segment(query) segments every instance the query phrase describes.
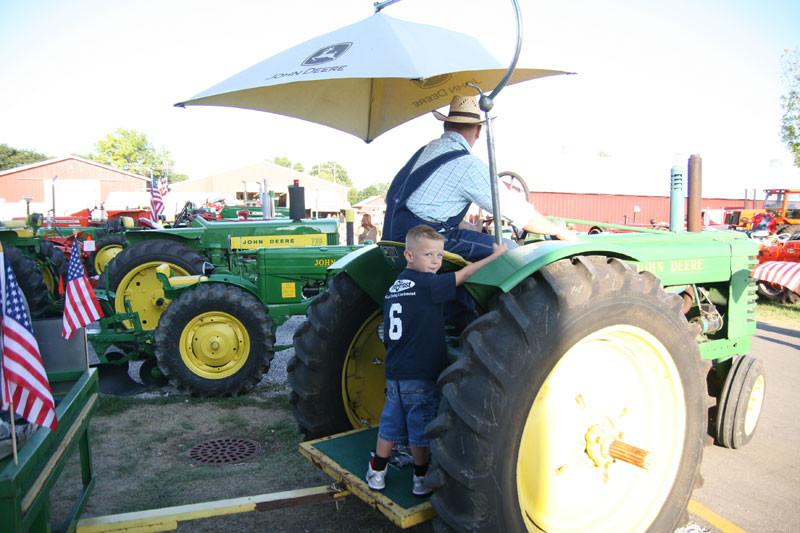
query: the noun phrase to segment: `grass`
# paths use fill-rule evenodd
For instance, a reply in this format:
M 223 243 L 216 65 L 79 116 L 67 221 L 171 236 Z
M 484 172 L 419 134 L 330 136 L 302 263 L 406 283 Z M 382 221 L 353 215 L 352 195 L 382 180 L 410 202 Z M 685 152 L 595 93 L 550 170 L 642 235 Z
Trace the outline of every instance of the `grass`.
M 759 301 L 757 308 L 757 321 L 782 326 L 791 329 L 800 331 L 800 304 L 785 304 Z

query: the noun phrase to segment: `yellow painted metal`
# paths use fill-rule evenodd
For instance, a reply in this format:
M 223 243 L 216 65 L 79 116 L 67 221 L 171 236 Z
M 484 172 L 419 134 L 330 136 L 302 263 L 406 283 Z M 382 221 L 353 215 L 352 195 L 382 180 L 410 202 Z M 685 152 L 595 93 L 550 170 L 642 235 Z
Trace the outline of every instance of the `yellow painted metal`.
M 347 415 L 354 428 L 378 425 L 385 400 L 385 369 L 384 365 L 385 348 L 377 332 L 383 320 L 383 310 L 378 308 L 364 323 L 355 336 L 347 352 L 343 367 L 341 390 Z
M 753 386 L 748 402 L 747 409 L 745 416 L 744 427 L 744 433 L 749 436 L 754 430 L 759 419 L 763 404 L 765 387 L 765 379 L 763 375 L 759 375 Z
M 361 428 L 351 431 L 299 444 L 299 452 L 310 461 L 315 464 L 336 481 L 343 484 L 348 491 L 371 507 L 379 511 L 399 527 L 405 529 L 434 518 L 436 514 L 428 500 L 409 508 L 398 506 L 381 492 L 370 490 L 361 473 L 357 475 L 351 472 L 325 454 L 316 449 L 314 445 L 319 442 L 361 431 L 368 430 L 372 428 Z
M 686 420 L 686 409 L 683 388 L 675 363 L 662 343 L 648 332 L 630 325 L 617 325 L 599 330 L 583 338 L 567 351 L 549 375 L 533 401 L 523 430 L 517 462 L 517 487 L 520 510 L 529 530 L 576 532 L 589 530 L 598 523 L 607 525 L 607 531 L 640 531 L 646 529 L 663 506 L 677 474 L 682 453 Z M 605 428 L 603 433 L 635 443 L 653 454 L 657 458 L 646 471 L 610 458 L 596 462 L 587 454 L 587 434 L 599 425 Z
M 96 252 L 93 262 L 96 273 L 101 274 L 105 271 L 107 264 L 123 250 L 123 246 L 115 243 L 113 244 L 108 244 Z
M 165 262 L 153 261 L 141 265 L 133 269 L 125 275 L 119 284 L 116 291 L 115 310 L 119 313 L 126 312 L 124 301 L 129 300 L 133 311 L 138 312 L 143 330 L 151 330 L 157 327 L 159 318 L 171 300 L 165 299 L 162 283 L 156 278 L 156 268 Z M 175 275 L 186 277 L 189 273 L 182 268 L 173 264 L 167 263 Z M 125 321 L 126 327 L 133 328 L 129 321 Z
M 175 530 L 180 522 L 204 518 L 255 511 L 260 507 L 275 508 L 291 505 L 295 505 L 305 499 L 320 499 L 316 497 L 330 496 L 330 502 L 348 495 L 347 491 L 334 491 L 327 485 L 316 487 L 238 498 L 143 511 L 89 518 L 80 520 L 77 525 L 76 531 L 80 533 L 121 532 L 154 532 Z
M 58 287 L 58 283 L 57 278 L 50 269 L 44 267 L 41 271 L 44 283 L 47 290 L 52 294 L 56 292 Z
M 207 379 L 223 379 L 237 373 L 249 358 L 251 346 L 249 335 L 244 325 L 232 315 L 222 312 L 215 311 L 198 314 L 182 329 L 180 341 L 180 355 L 187 368 L 197 375 Z
M 285 235 L 234 237 L 230 237 L 230 245 L 232 250 L 245 249 L 253 249 L 269 247 L 286 247 L 309 246 L 325 246 L 327 243 L 327 234 L 319 233 L 321 234 L 307 234 Z

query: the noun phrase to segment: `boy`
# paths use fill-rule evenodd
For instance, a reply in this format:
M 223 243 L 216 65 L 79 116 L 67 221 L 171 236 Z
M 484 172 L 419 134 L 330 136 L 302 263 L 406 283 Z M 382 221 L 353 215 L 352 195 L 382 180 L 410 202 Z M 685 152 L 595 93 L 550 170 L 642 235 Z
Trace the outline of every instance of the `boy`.
M 428 468 L 429 440 L 424 434 L 425 425 L 435 417 L 440 397 L 434 382 L 448 364 L 444 328 L 444 303 L 456 299 L 456 287 L 490 261 L 508 251 L 507 245 L 495 246 L 492 254 L 457 271 L 441 275 L 435 275 L 442 263 L 444 248 L 444 237 L 430 226 L 418 225 L 407 231 L 405 255 L 407 266 L 386 294 L 384 308 L 384 343 L 386 347 L 386 403 L 381 416 L 375 455 L 369 462 L 366 478 L 371 489 L 383 491 L 388 459 L 394 444 L 408 441 L 414 462 L 413 495 L 420 497 L 426 497 L 432 491 L 422 483 Z

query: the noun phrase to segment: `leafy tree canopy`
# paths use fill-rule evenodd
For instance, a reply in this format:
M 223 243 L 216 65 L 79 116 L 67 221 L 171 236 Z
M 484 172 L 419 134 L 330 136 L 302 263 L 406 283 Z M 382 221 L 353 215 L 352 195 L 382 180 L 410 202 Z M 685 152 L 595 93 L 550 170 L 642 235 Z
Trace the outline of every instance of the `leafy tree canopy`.
M 272 162 L 280 166 L 281 166 L 289 168 L 293 167 L 291 162 L 288 158 L 284 157 L 280 157 L 276 156 L 277 157 L 274 157 Z
M 148 177 L 151 171 L 156 178 L 167 176 L 169 182 L 178 181 L 174 179 L 172 169 L 174 165 L 170 152 L 164 148 L 156 149 L 148 140 L 145 134 L 134 130 L 119 128 L 113 133 L 106 135 L 105 139 L 98 141 L 95 145 L 95 153 L 88 156 L 93 160 L 143 176 Z
M 348 176 L 347 171 L 339 164 L 332 161 L 324 163 L 319 163 L 312 166 L 309 174 L 338 184 L 343 185 L 349 188 L 353 188 L 352 182 Z
M 26 150 L 13 148 L 5 144 L 0 144 L 0 171 L 11 169 L 16 167 L 43 161 L 50 158 L 43 154 L 30 150 Z
M 800 49 L 788 50 L 787 48 L 781 58 L 781 79 L 787 91 L 781 98 L 782 107 L 784 112 L 781 123 L 781 137 L 786 146 L 794 154 L 794 165 L 800 168 Z
M 374 185 L 370 185 L 361 190 L 351 189 L 348 194 L 348 201 L 353 205 L 370 197 L 375 196 L 386 195 L 390 185 L 389 183 L 379 183 Z

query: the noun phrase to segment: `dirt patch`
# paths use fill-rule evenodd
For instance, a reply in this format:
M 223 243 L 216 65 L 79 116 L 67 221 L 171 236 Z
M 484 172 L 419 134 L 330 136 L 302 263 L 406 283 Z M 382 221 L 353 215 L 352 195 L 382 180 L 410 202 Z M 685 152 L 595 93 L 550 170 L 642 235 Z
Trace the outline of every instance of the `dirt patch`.
M 90 426 L 90 436 L 96 484 L 83 514 L 84 518 L 235 498 L 331 484 L 331 479 L 296 452 L 301 439 L 290 411 L 285 387 L 266 383 L 245 397 L 205 400 L 182 397 L 173 392 L 125 398 L 104 395 Z M 340 504 L 330 503 L 224 516 L 181 523 L 177 531 L 206 532 L 270 531 L 287 532 L 390 532 L 399 530 L 382 515 L 350 495 Z M 225 437 L 251 439 L 262 447 L 258 455 L 240 464 L 208 465 L 192 461 L 186 453 L 191 447 L 206 441 Z M 53 521 L 67 514 L 80 486 L 79 455 L 75 452 L 51 496 Z M 409 529 L 415 532 L 431 532 L 433 527 L 428 523 Z

